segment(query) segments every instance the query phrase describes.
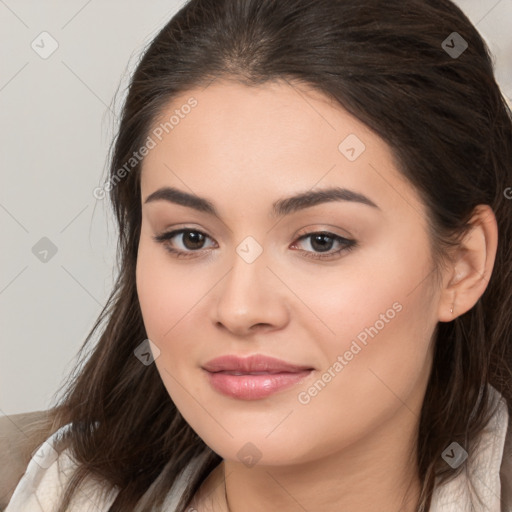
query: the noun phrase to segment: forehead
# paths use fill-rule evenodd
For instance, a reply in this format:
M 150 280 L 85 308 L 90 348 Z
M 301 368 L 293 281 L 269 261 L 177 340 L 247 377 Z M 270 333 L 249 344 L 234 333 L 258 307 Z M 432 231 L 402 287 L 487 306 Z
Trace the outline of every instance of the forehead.
M 373 150 L 387 152 L 387 146 L 362 123 L 343 109 L 340 105 L 308 86 L 281 81 L 270 82 L 257 86 L 247 86 L 236 82 L 217 79 L 206 87 L 188 91 L 173 99 L 155 122 L 153 130 L 160 131 L 159 141 L 165 139 L 165 145 L 172 146 L 176 153 L 185 148 L 183 143 L 186 138 L 186 149 L 190 149 L 197 143 L 195 155 L 202 158 L 217 158 L 236 154 L 241 168 L 245 161 L 251 161 L 254 167 L 254 157 L 263 164 L 270 160 L 315 157 L 320 154 L 326 158 L 337 159 L 339 155 L 338 145 L 349 133 L 370 144 Z M 188 107 L 192 103 L 196 103 L 193 108 Z
M 215 192 L 254 195 L 263 194 L 271 200 L 270 194 L 275 197 L 286 195 L 292 190 L 303 190 L 324 186 L 341 186 L 375 194 L 392 208 L 397 206 L 397 195 L 409 203 L 416 201 L 418 212 L 421 208 L 419 197 L 397 170 L 391 150 L 385 142 L 366 126 L 337 103 L 312 88 L 280 81 L 253 87 L 218 79 L 205 88 L 192 89 L 173 99 L 155 122 L 150 134 L 156 144 L 144 159 L 141 181 L 143 199 L 158 187 L 169 185 L 185 187 L 203 196 L 210 196 Z

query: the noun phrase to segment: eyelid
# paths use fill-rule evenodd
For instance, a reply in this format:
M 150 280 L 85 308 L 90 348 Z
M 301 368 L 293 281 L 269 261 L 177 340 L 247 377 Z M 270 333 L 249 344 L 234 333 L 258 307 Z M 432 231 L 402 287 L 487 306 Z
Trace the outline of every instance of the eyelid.
M 319 233 L 326 233 L 331 234 L 344 239 L 349 240 L 353 239 L 353 236 L 345 230 L 328 224 L 311 224 L 302 228 L 294 234 L 294 238 L 298 238 L 304 235 L 307 235 Z M 339 233 L 341 230 L 343 234 Z
M 187 227 L 179 228 L 168 230 L 170 231 L 165 231 L 160 234 L 151 237 L 156 241 L 164 244 L 173 238 L 186 232 L 191 232 L 198 233 L 211 240 L 215 240 L 213 238 L 203 231 L 199 229 L 195 228 Z M 203 249 L 195 251 L 185 251 L 188 252 L 198 252 Z

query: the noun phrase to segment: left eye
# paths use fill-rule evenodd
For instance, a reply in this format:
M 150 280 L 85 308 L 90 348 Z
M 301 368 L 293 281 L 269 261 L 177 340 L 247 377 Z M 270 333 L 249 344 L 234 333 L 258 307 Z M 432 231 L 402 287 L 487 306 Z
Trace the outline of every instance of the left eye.
M 355 241 L 334 234 L 329 232 L 316 232 L 312 233 L 309 233 L 302 236 L 297 240 L 300 241 L 310 239 L 309 245 L 315 250 L 320 252 L 310 256 L 319 258 L 332 256 L 342 252 L 351 248 L 355 245 Z M 338 250 L 332 251 L 331 250 L 334 243 L 338 243 L 340 247 Z
M 154 240 L 164 245 L 165 249 L 177 258 L 190 257 L 202 249 L 206 239 L 212 240 L 209 236 L 202 232 L 197 230 L 187 229 L 180 229 L 152 237 Z M 357 242 L 329 232 L 313 232 L 302 235 L 291 247 L 295 248 L 297 243 L 307 239 L 311 239 L 310 245 L 314 251 L 302 250 L 306 257 L 317 259 L 331 258 L 356 246 Z M 181 242 L 182 248 L 177 248 L 169 242 L 176 237 L 181 237 Z M 332 249 L 334 243 L 338 243 L 341 247 L 333 252 Z

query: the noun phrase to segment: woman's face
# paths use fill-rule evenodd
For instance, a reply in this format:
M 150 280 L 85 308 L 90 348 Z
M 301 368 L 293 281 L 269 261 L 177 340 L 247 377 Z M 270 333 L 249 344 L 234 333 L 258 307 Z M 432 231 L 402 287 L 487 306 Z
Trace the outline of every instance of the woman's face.
M 425 210 L 414 189 L 398 173 L 388 145 L 367 127 L 316 91 L 280 82 L 252 88 L 218 79 L 205 89 L 194 89 L 172 101 L 149 135 L 141 179 L 142 222 L 137 269 L 137 287 L 147 336 L 157 348 L 155 363 L 172 400 L 197 434 L 224 459 L 272 465 L 306 462 L 359 446 L 408 440 L 418 421 L 431 364 L 430 342 L 438 319 L 440 291 L 435 284 Z M 204 366 L 215 357 L 266 355 L 312 371 L 257 376 L 217 374 L 214 378 L 222 388 L 216 388 Z M 215 213 L 172 201 L 178 194 L 150 195 L 167 187 L 209 202 Z M 316 196 L 308 201 L 289 200 L 294 196 L 313 194 L 329 189 L 346 190 L 337 197 Z M 153 237 L 181 229 L 187 230 L 159 243 Z

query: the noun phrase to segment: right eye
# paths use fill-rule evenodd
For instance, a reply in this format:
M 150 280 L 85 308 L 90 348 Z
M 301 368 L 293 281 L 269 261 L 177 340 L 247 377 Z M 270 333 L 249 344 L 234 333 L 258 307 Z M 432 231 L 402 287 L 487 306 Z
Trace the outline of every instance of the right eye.
M 200 252 L 205 241 L 209 236 L 199 230 L 187 228 L 182 228 L 182 229 L 170 231 L 153 237 L 156 242 L 163 244 L 165 249 L 174 256 L 178 258 L 194 257 L 194 253 Z M 181 237 L 181 242 L 182 248 L 176 248 L 171 241 L 176 237 Z

